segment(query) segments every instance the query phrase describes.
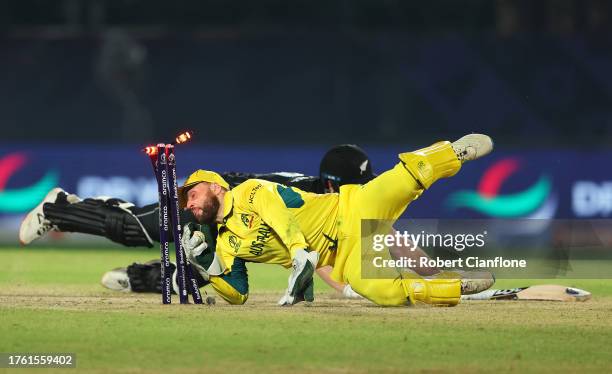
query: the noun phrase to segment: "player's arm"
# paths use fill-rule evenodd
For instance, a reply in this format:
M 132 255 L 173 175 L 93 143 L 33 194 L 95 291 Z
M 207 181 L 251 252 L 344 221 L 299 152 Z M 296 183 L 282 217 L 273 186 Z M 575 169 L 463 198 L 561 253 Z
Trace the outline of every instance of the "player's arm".
M 346 298 L 351 299 L 361 299 L 362 297 L 353 290 L 349 284 L 334 281 L 330 275 L 333 269 L 331 266 L 325 266 L 317 269 L 316 271 L 320 278 L 324 280 L 329 286 L 333 288 L 341 294 Z
M 248 276 L 245 261 L 239 258 L 233 256 L 229 256 L 221 262 L 217 255 L 215 248 L 216 240 L 213 236 L 208 226 L 202 226 L 190 223 L 184 226 L 183 230 L 182 245 L 187 258 L 192 266 L 200 275 L 204 281 L 204 285 L 210 283 L 217 293 L 225 300 L 231 304 L 244 304 L 248 298 Z
M 338 292 L 342 293 L 343 290 L 346 284 L 344 283 L 334 281 L 331 277 L 330 274 L 333 269 L 331 266 L 323 266 L 325 267 L 318 268 L 316 271 L 320 278 L 328 285 L 334 289 Z
M 295 257 L 296 251 L 306 249 L 307 245 L 306 240 L 297 221 L 289 209 L 292 207 L 298 207 L 299 202 L 294 200 L 299 199 L 299 194 L 295 193 L 291 196 L 286 195 L 282 197 L 275 189 L 287 187 L 277 184 L 264 184 L 257 180 L 251 180 L 247 182 L 250 188 L 244 190 L 247 203 L 252 211 L 261 217 L 262 220 L 274 230 L 289 251 L 291 258 Z
M 279 184 L 267 183 L 256 180 L 247 181 L 246 189 L 242 192 L 248 194 L 246 201 L 252 211 L 260 216 L 263 221 L 273 229 L 288 250 L 292 261 L 292 272 L 289 277 L 287 290 L 284 296 L 279 301 L 279 305 L 291 305 L 301 301 L 313 301 L 313 275 L 318 262 L 318 253 L 314 251 L 309 251 L 306 240 L 295 217 L 289 208 L 299 208 L 304 202 L 299 194 L 292 189 Z
M 239 258 L 235 258 L 230 272 L 217 276 L 211 276 L 209 280 L 214 290 L 226 301 L 231 304 L 239 305 L 243 304 L 247 301 L 249 288 L 248 285 L 248 276 L 245 261 Z

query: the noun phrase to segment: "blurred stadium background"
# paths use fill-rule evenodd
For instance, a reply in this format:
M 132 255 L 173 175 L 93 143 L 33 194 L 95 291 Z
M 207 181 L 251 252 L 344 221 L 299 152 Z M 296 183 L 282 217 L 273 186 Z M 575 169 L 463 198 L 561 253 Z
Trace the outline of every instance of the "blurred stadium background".
M 604 218 L 612 215 L 612 178 L 607 164 L 612 158 L 612 4 L 604 0 L 489 0 L 412 2 L 395 0 L 377 1 L 259 1 L 61 0 L 11 0 L 0 3 L 0 202 L 1 240 L 15 245 L 18 222 L 55 184 L 83 196 L 113 195 L 141 205 L 156 200 L 155 186 L 148 161 L 139 151 L 141 146 L 170 138 L 185 128 L 197 130 L 197 141 L 178 150 L 178 171 L 183 177 L 196 168 L 253 172 L 290 171 L 317 174 L 319 160 L 329 146 L 341 143 L 358 143 L 370 154 L 376 172 L 394 164 L 396 152 L 475 132 L 485 132 L 495 139 L 499 152 L 482 162 L 466 167 L 461 177 L 439 184 L 408 210 L 413 217 L 463 217 Z M 514 210 L 483 208 L 479 198 L 510 197 Z M 471 192 L 458 201 L 454 194 L 459 190 Z
M 612 250 L 612 171 L 612 3 L 608 0 L 179 0 L 1 0 L 0 5 L 0 259 L 0 352 L 76 352 L 78 368 L 93 372 L 167 373 L 392 372 L 609 372 L 612 364 L 607 348 L 612 340 Z M 164 307 L 158 296 L 109 291 L 98 284 L 105 271 L 159 256 L 159 249 L 119 248 L 106 239 L 52 233 L 26 250 L 18 247 L 17 232 L 21 219 L 56 185 L 85 197 L 110 194 L 140 205 L 156 201 L 156 187 L 148 158 L 139 151 L 143 146 L 170 139 L 185 128 L 197 131 L 196 140 L 177 149 L 179 177 L 197 168 L 250 172 L 289 171 L 317 175 L 321 157 L 332 144 L 357 143 L 370 154 L 374 171 L 379 173 L 397 162 L 397 153 L 477 131 L 492 135 L 497 151 L 477 162 L 466 164 L 460 175 L 437 184 L 407 209 L 409 218 L 500 218 L 511 242 L 552 262 L 554 271 L 535 279 L 497 278 L 496 288 L 520 287 L 540 283 L 558 283 L 591 291 L 594 299 L 586 303 L 472 302 L 453 308 L 371 308 L 366 302 L 341 300 L 317 277 L 317 302 L 311 307 L 277 308 L 275 303 L 287 283 L 288 272 L 280 267 L 249 264 L 250 296 L 247 306 L 232 307 L 219 300 L 215 308 Z M 585 261 L 580 279 L 570 279 L 566 258 L 591 246 L 597 253 Z M 532 237 L 513 240 L 524 225 L 531 229 Z M 540 218 L 521 226 L 507 218 Z M 500 240 L 497 250 L 515 253 Z M 550 218 L 572 219 L 567 226 Z

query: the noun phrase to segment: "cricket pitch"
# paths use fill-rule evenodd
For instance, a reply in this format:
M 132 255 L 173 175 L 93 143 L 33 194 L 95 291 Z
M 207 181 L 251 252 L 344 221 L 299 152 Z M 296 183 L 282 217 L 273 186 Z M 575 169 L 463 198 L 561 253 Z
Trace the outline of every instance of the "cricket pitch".
M 156 256 L 158 251 L 111 249 L 100 250 L 39 248 L 30 249 L 0 248 L 0 259 L 6 270 L 0 275 L 0 352 L 72 352 L 77 354 L 77 371 L 98 372 L 204 372 L 208 373 L 259 372 L 321 372 L 344 373 L 379 372 L 511 372 L 598 372 L 611 370 L 612 362 L 608 347 L 612 341 L 612 280 L 584 280 L 571 285 L 593 291 L 593 299 L 583 303 L 490 301 L 464 302 L 453 308 L 414 307 L 410 308 L 381 308 L 365 301 L 340 299 L 320 281 L 316 284 L 316 302 L 310 306 L 277 307 L 276 303 L 286 283 L 287 271 L 279 267 L 267 265 L 251 265 L 249 269 L 251 295 L 246 305 L 232 307 L 219 298 L 214 306 L 179 305 L 161 305 L 161 295 L 124 293 L 106 290 L 98 283 L 103 272 L 136 261 L 145 261 Z M 502 281 L 498 287 L 524 286 L 516 281 Z

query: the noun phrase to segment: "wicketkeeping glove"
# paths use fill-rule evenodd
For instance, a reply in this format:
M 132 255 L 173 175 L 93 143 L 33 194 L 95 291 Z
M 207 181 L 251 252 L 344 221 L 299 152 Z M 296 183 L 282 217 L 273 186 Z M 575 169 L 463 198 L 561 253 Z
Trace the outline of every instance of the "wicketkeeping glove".
M 286 306 L 295 304 L 301 301 L 314 301 L 313 288 L 313 275 L 317 265 L 319 256 L 318 252 L 314 251 L 309 252 L 303 249 L 297 251 L 295 256 L 292 261 L 292 267 L 293 269 L 288 281 L 288 287 L 283 297 L 279 300 L 278 304 L 282 306 Z
M 312 277 L 308 283 L 307 283 L 306 287 L 302 292 L 298 292 L 292 301 L 290 301 L 287 291 L 281 298 L 278 302 L 278 305 L 283 306 L 289 306 L 303 301 L 308 302 L 314 302 L 314 282 Z
M 207 271 L 198 260 L 198 257 L 203 255 L 204 252 L 208 247 L 204 233 L 195 229 L 194 224 L 190 223 L 184 226 L 181 242 L 186 255 L 186 258 L 202 277 L 205 281 L 209 281 L 209 275 Z

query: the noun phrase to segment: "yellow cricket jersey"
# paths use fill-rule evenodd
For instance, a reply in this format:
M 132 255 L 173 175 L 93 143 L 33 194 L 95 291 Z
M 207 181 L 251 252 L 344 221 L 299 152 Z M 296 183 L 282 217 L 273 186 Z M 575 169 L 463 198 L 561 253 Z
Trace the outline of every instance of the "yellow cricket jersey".
M 318 194 L 306 192 L 276 183 L 257 179 L 249 179 L 225 194 L 224 201 L 224 222 L 218 226 L 216 250 L 228 269 L 232 268 L 236 257 L 246 261 L 281 265 L 287 268 L 291 267 L 292 254 L 301 249 L 315 250 L 320 253 L 319 266 L 333 264 L 337 247 L 337 229 L 336 224 L 338 209 L 338 194 Z
M 374 219 L 395 221 L 412 201 L 439 178 L 452 176 L 460 170 L 461 164 L 450 142 L 441 142 L 418 151 L 400 154 L 400 162 L 363 186 L 345 185 L 340 188 L 340 194 L 317 195 L 275 183 L 256 179 L 248 180 L 226 194 L 224 202 L 224 221 L 218 228 L 216 258 L 224 261 L 226 267 L 223 274 L 211 278 L 212 285 L 228 302 L 236 304 L 244 303 L 248 296 L 248 287 L 245 261 L 272 263 L 290 267 L 292 254 L 300 248 L 309 248 L 320 253 L 319 266 L 333 265 L 332 279 L 349 283 L 355 292 L 380 305 L 405 305 L 408 299 L 413 304 L 417 301 L 447 305 L 455 305 L 460 299 L 461 288 L 459 279 L 443 279 L 420 281 L 399 276 L 393 279 L 363 279 L 361 272 L 361 223 L 363 219 Z M 338 240 L 342 249 L 337 254 Z

